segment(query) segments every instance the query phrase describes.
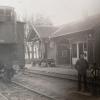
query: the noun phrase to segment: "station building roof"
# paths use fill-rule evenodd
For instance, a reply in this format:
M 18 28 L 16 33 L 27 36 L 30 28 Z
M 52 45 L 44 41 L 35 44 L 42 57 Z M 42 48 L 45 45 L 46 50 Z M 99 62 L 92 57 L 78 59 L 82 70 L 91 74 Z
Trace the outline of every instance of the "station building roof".
M 99 24 L 100 24 L 100 15 L 96 15 L 94 16 L 89 16 L 86 18 L 82 20 L 78 21 L 63 25 L 56 31 L 53 33 L 52 33 L 50 37 L 53 38 L 65 35 L 79 32 L 86 30 L 92 29 L 94 27 Z
M 51 26 L 46 26 L 40 25 L 38 26 L 34 26 L 33 30 L 32 31 L 29 36 L 29 40 L 30 42 L 33 38 L 34 40 L 34 38 L 37 33 L 38 38 L 42 39 L 45 38 L 49 38 L 51 34 L 55 32 L 57 29 L 57 27 Z

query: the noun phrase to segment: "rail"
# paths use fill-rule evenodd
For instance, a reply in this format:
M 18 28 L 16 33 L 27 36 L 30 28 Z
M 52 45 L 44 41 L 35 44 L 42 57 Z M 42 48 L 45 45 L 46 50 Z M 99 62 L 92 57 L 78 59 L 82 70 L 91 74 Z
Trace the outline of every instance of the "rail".
M 9 100 L 8 98 L 1 93 L 0 92 L 0 97 L 1 95 L 0 100 Z M 1 99 L 1 98 L 2 98 L 3 99 Z
M 30 88 L 28 86 L 24 86 L 24 85 L 18 82 L 14 81 L 11 82 L 22 87 L 26 89 L 39 95 L 43 96 L 52 100 L 57 100 L 57 99 L 44 94 L 40 92 Z

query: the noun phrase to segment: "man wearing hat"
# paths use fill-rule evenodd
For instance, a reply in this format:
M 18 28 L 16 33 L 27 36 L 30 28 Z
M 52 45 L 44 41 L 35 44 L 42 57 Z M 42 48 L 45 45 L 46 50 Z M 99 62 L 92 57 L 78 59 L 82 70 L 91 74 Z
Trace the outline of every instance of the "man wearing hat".
M 81 52 L 80 57 L 77 61 L 75 65 L 75 67 L 78 72 L 78 90 L 79 92 L 82 88 L 82 80 L 83 78 L 84 90 L 85 92 L 87 89 L 87 69 L 89 68 L 88 63 L 86 59 L 84 59 L 84 53 L 82 53 Z

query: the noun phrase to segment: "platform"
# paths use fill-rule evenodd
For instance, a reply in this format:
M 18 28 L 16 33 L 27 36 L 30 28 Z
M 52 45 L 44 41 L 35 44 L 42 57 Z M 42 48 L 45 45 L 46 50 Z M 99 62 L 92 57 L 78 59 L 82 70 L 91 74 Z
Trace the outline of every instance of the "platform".
M 29 65 L 24 66 L 26 67 L 26 68 L 29 72 L 39 74 L 51 76 L 61 78 L 68 79 L 72 79 L 77 80 L 77 72 L 73 67 L 73 70 L 71 66 L 71 68 L 67 67 L 69 68 L 65 67 L 66 68 L 62 67 L 63 68 L 59 67 L 43 67 L 35 66 L 31 66 L 31 64 Z

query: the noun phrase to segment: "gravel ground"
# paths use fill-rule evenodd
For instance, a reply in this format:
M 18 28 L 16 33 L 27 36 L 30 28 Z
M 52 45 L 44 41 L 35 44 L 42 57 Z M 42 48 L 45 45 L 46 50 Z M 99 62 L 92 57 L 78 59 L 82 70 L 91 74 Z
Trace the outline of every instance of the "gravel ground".
M 5 96 L 10 100 L 51 100 L 51 99 L 44 97 L 30 91 L 28 91 L 28 90 L 16 85 L 12 83 L 7 83 L 0 81 L 0 93 L 1 93 Z M 1 97 L 0 99 L 1 100 Z
M 46 76 L 36 75 L 38 74 L 34 75 L 36 74 L 32 75 L 28 75 L 18 74 L 20 75 L 16 75 L 14 79 L 16 81 L 30 88 L 36 90 L 34 91 L 38 91 L 42 93 L 50 96 L 57 99 L 58 100 L 100 100 L 100 97 L 95 97 L 90 95 L 92 94 L 89 93 L 85 93 L 81 92 L 81 93 L 76 91 L 77 87 L 76 88 L 77 84 L 76 81 L 67 80 L 55 78 L 50 77 Z
M 15 81 L 16 81 L 30 88 L 36 90 L 34 91 L 38 91 L 44 94 L 57 99 L 58 100 L 65 100 L 66 96 L 67 96 L 68 92 L 75 91 L 76 89 L 76 82 L 71 81 L 67 80 L 63 80 L 62 78 L 62 80 L 57 78 L 48 77 L 39 75 L 34 75 L 31 76 L 29 75 L 30 76 L 26 75 L 21 74 L 23 75 L 19 75 L 15 77 Z

